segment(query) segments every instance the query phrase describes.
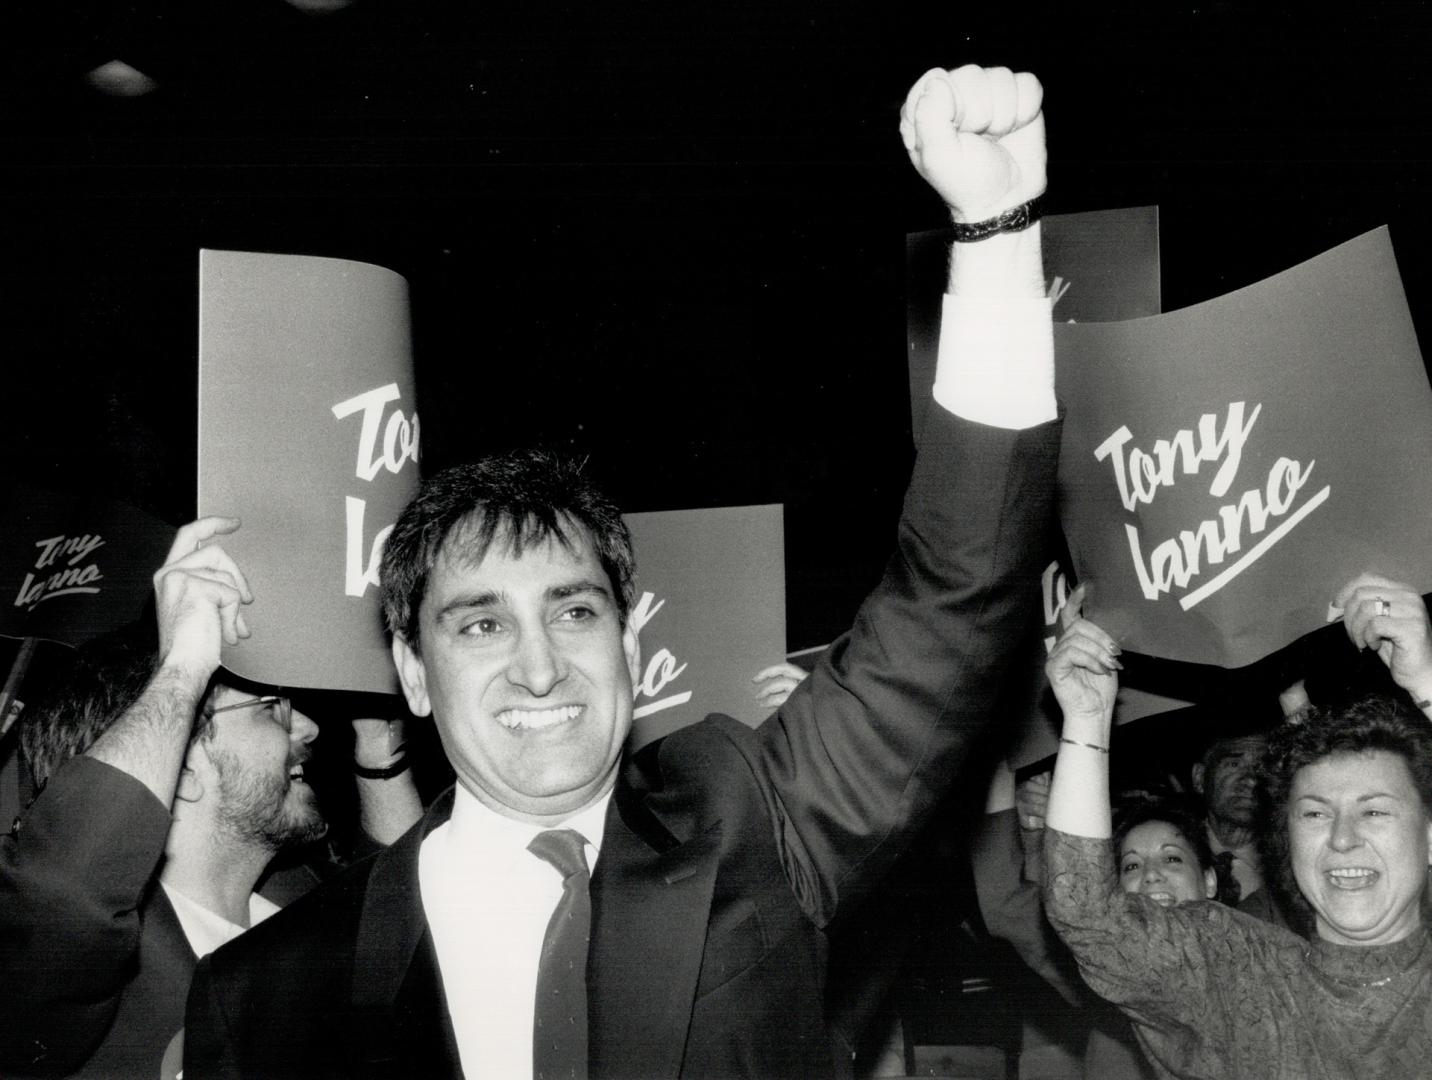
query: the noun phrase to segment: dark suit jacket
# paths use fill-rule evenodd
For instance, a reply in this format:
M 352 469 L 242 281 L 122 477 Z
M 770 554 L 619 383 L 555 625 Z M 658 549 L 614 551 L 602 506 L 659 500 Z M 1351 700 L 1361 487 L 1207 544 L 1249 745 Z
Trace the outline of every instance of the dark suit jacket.
M 170 903 L 154 879 L 169 826 L 169 815 L 143 784 L 107 765 L 81 756 L 62 767 L 11 836 L 0 842 L 0 1073 L 6 1077 L 71 1075 L 97 1078 L 158 1077 L 165 1050 L 184 1024 L 184 1005 L 195 958 Z
M 122 771 L 84 756 L 67 761 L 9 836 L 0 839 L 0 1077 L 64 1076 L 112 1080 L 130 1077 L 173 1079 L 181 1065 L 179 1036 L 196 958 L 172 906 L 157 879 L 171 817 L 146 786 Z M 300 894 L 320 880 L 312 864 L 306 862 L 270 876 L 261 891 L 276 903 Z
M 933 409 L 901 519 L 898 551 L 854 624 L 777 714 L 755 731 L 719 715 L 669 737 L 623 764 L 592 885 L 593 929 L 588 964 L 591 1075 L 598 1078 L 827 1076 L 849 1068 L 833 1055 L 822 1004 L 825 926 L 840 908 L 864 897 L 924 820 L 993 710 L 1010 645 L 1026 632 L 1036 603 L 1040 545 L 1049 516 L 1058 439 L 1057 424 L 1019 433 L 984 427 Z M 451 811 L 445 798 L 398 845 L 340 877 L 203 961 L 195 975 L 186 1024 L 186 1080 L 220 1077 L 458 1076 L 453 1036 L 419 895 L 416 860 L 422 837 Z

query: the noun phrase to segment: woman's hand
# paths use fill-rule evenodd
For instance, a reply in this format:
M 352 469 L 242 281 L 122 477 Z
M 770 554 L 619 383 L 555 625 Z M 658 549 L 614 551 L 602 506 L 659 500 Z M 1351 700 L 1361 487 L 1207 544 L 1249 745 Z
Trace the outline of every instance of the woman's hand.
M 1073 719 L 1108 721 L 1112 717 L 1121 664 L 1117 658 L 1122 650 L 1109 634 L 1081 615 L 1085 588 L 1082 584 L 1073 593 L 1062 611 L 1060 636 L 1046 663 L 1046 673 L 1067 724 Z

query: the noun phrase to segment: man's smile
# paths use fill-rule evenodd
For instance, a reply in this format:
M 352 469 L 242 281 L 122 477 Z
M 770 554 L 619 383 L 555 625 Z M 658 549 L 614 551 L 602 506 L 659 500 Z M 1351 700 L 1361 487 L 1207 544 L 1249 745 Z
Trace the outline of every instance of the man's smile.
M 583 705 L 566 705 L 547 709 L 512 708 L 504 709 L 495 714 L 497 721 L 503 726 L 511 730 L 531 730 L 548 728 L 574 720 L 585 710 Z

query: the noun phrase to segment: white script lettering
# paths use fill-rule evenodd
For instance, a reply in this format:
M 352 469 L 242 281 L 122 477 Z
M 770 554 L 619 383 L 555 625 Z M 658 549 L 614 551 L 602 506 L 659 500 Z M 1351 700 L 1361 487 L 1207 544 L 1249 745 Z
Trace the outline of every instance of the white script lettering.
M 59 596 L 79 593 L 96 594 L 101 590 L 95 583 L 104 580 L 98 566 L 92 563 L 83 567 L 68 567 L 46 578 L 36 579 L 32 573 L 26 573 L 13 606 L 32 610 L 41 602 Z
M 1297 494 L 1309 480 L 1315 461 L 1305 466 L 1284 456 L 1273 464 L 1261 495 L 1258 489 L 1247 490 L 1236 504 L 1220 506 L 1217 519 L 1204 520 L 1195 529 L 1185 530 L 1156 546 L 1145 562 L 1136 526 L 1126 523 L 1126 533 L 1142 594 L 1151 601 L 1175 587 L 1184 588 L 1207 566 L 1221 565 L 1229 555 L 1242 551 L 1244 527 L 1251 536 L 1263 533 L 1271 519 L 1290 513 Z M 1328 497 L 1331 486 L 1325 486 L 1224 572 L 1179 600 L 1186 611 L 1226 584 L 1250 565 Z
M 383 432 L 381 455 L 378 442 L 379 430 L 383 423 L 384 406 L 402 396 L 396 383 L 390 383 L 347 399 L 331 408 L 335 418 L 342 419 L 361 410 L 362 417 L 355 473 L 363 481 L 372 481 L 381 468 L 396 475 L 407 461 L 417 462 L 419 455 L 419 420 L 415 412 L 409 420 L 400 409 L 395 409 L 388 417 Z
M 362 414 L 355 468 L 357 478 L 370 483 L 382 469 L 397 475 L 408 461 L 419 461 L 419 420 L 415 411 L 410 418 L 395 407 L 384 422 L 385 407 L 402 396 L 397 383 L 389 383 L 350 398 L 332 407 L 334 418 L 342 419 L 358 412 Z M 345 495 L 346 542 L 345 547 L 345 595 L 362 598 L 368 585 L 379 585 L 378 570 L 382 547 L 392 529 L 392 523 L 378 531 L 371 544 L 367 546 L 364 535 L 366 500 Z M 380 427 L 382 431 L 381 447 L 379 441 Z
M 652 699 L 634 708 L 634 717 L 639 718 L 686 703 L 693 696 L 690 690 L 673 694 L 663 698 L 658 697 L 688 668 L 686 663 L 678 664 L 674 655 L 667 648 L 659 648 L 647 661 L 643 672 L 634 688 L 635 696 Z M 628 614 L 628 619 L 638 635 L 664 606 L 665 599 L 658 601 L 652 592 L 643 592 L 638 602 Z
M 1261 404 L 1255 405 L 1245 425 L 1243 418 L 1245 402 L 1231 402 L 1221 433 L 1216 430 L 1217 416 L 1211 413 L 1201 416 L 1198 425 L 1199 443 L 1195 446 L 1193 431 L 1182 429 L 1170 440 L 1160 439 L 1155 441 L 1151 454 L 1134 447 L 1125 459 L 1122 448 L 1133 438 L 1130 429 L 1123 425 L 1094 450 L 1097 460 L 1112 456 L 1116 483 L 1125 509 L 1133 512 L 1138 505 L 1151 503 L 1160 487 L 1170 487 L 1176 482 L 1175 465 L 1181 461 L 1183 474 L 1196 475 L 1203 462 L 1213 462 L 1226 454 L 1208 490 L 1218 499 L 1225 495 L 1237 471 L 1248 436 L 1261 411 Z
M 69 555 L 68 564 L 72 566 L 79 562 L 105 543 L 102 536 L 85 534 L 80 536 L 70 537 L 61 535 L 34 542 L 36 547 L 42 550 L 34 565 L 38 569 L 42 569 L 53 564 L 61 555 Z
M 379 582 L 379 567 L 383 545 L 393 527 L 392 523 L 380 530 L 373 539 L 365 567 L 363 530 L 366 505 L 365 500 L 345 495 L 346 523 L 345 593 L 349 596 L 362 597 L 368 585 L 378 586 Z

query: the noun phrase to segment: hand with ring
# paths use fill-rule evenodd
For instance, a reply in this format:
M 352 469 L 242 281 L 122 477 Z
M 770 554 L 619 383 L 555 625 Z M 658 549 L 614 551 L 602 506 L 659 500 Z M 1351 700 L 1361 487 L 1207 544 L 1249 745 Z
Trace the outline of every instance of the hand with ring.
M 1409 585 L 1370 573 L 1360 575 L 1342 589 L 1334 601 L 1334 607 L 1341 609 L 1345 630 L 1355 647 L 1373 649 L 1388 668 L 1395 683 L 1410 693 L 1415 701 L 1432 701 L 1432 620 L 1420 593 Z

